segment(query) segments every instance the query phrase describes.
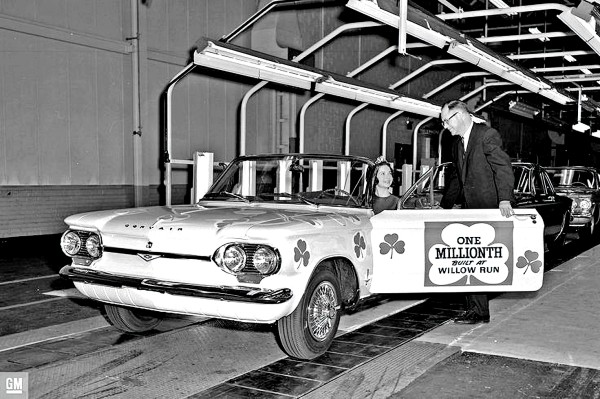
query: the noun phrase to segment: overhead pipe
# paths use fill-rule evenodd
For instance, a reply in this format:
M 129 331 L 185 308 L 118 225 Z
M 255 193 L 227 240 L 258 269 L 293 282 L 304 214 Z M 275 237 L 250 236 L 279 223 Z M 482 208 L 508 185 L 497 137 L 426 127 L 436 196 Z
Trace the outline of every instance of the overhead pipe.
M 266 14 L 274 8 L 280 5 L 288 3 L 295 3 L 299 4 L 306 3 L 315 2 L 315 0 L 272 0 L 261 9 L 251 16 L 230 33 L 222 36 L 221 41 L 230 42 L 240 34 L 255 23 Z
M 417 147 L 418 133 L 421 127 L 426 123 L 433 119 L 433 117 L 427 117 L 417 124 L 413 132 L 413 182 L 415 179 L 417 163 Z M 469 98 L 478 92 L 492 86 L 496 86 L 509 85 L 514 84 L 509 82 L 491 82 L 485 84 L 466 94 L 459 99 L 464 100 Z
M 519 6 L 504 8 L 496 8 L 484 10 L 464 11 L 452 13 L 439 14 L 435 15 L 442 20 L 461 19 L 476 17 L 482 17 L 498 15 L 504 15 L 529 12 L 555 10 L 563 12 L 572 10 L 571 8 L 565 5 L 553 3 L 546 3 L 542 4 L 539 4 L 523 6 Z
M 382 24 L 380 23 L 368 21 L 366 22 L 348 23 L 337 28 L 298 55 L 291 60 L 295 62 L 299 62 L 319 49 L 342 33 L 349 30 L 382 26 Z M 267 84 L 267 81 L 261 81 L 249 90 L 243 97 L 240 108 L 240 144 L 239 153 L 243 156 L 246 152 L 247 120 L 247 105 L 251 96 L 257 92 Z M 303 124 L 301 120 L 301 134 L 299 131 L 299 142 L 303 149 L 304 137 Z
M 171 159 L 172 147 L 172 96 L 173 90 L 176 84 L 191 72 L 196 66 L 193 62 L 189 64 L 175 76 L 171 80 L 167 85 L 165 92 L 166 107 L 165 120 L 165 129 L 164 154 L 163 154 L 165 166 L 165 195 L 166 205 L 170 207 L 172 195 L 171 185 L 172 163 L 179 164 L 189 163 L 189 162 L 173 159 Z

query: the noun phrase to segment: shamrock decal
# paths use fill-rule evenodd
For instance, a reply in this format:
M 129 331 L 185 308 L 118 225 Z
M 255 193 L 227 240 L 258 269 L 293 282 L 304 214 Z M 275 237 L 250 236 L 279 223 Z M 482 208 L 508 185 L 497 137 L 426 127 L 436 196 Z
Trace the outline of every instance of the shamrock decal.
M 300 238 L 297 242 L 297 246 L 294 250 L 294 258 L 295 262 L 299 262 L 302 261 L 303 265 L 306 267 L 308 264 L 310 257 L 310 253 L 307 249 L 307 245 L 305 241 L 301 239 Z M 297 266 L 299 267 L 300 266 L 300 262 Z
M 519 268 L 525 269 L 523 274 L 525 274 L 530 267 L 533 273 L 538 273 L 542 267 L 542 263 L 539 259 L 538 261 L 539 253 L 528 250 L 526 250 L 524 256 L 519 256 L 516 266 Z
M 362 258 L 363 255 L 363 251 L 366 249 L 366 245 L 364 237 L 360 232 L 357 232 L 353 238 L 355 246 L 354 247 L 354 251 L 357 258 Z
M 391 251 L 391 254 L 390 258 L 393 258 L 394 251 L 400 254 L 404 253 L 405 249 L 404 250 L 405 242 L 398 240 L 398 235 L 394 233 L 395 234 L 387 234 L 383 237 L 385 242 L 379 244 L 381 254 L 384 255 Z

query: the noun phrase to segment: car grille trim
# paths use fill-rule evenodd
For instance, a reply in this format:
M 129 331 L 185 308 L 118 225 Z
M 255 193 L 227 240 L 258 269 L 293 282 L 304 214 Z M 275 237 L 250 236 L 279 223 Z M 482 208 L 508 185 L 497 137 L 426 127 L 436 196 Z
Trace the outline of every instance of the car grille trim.
M 177 254 L 164 252 L 142 251 L 133 249 L 129 249 L 113 247 L 104 247 L 104 253 L 114 253 L 130 255 L 144 255 L 157 256 L 162 258 L 173 259 L 192 259 L 205 261 L 209 261 L 212 259 L 211 256 L 205 256 L 185 254 Z

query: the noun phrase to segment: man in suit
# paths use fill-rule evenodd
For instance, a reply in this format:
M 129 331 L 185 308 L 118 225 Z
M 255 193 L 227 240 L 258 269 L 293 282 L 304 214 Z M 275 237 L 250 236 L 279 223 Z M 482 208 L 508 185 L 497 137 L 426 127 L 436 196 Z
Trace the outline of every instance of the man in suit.
M 481 119 L 473 116 L 469 111 L 467 106 L 463 101 L 454 100 L 443 105 L 441 111 L 442 126 L 454 136 L 452 147 L 452 153 L 455 173 L 451 176 L 446 190 L 440 204 L 442 208 L 449 209 L 456 205 L 463 208 L 476 209 L 498 208 L 503 216 L 508 217 L 514 215 L 511 203 L 514 199 L 513 189 L 514 177 L 510 158 L 502 149 L 502 141 L 498 131 L 485 125 Z M 486 294 L 467 294 L 467 308 L 464 314 L 455 319 L 455 323 L 467 324 L 488 323 L 490 319 L 488 298 Z

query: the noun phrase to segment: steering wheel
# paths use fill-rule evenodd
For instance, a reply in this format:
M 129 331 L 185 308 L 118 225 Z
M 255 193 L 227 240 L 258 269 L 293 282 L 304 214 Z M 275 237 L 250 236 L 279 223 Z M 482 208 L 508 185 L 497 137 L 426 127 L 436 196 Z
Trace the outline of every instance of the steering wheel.
M 346 202 L 346 206 L 351 201 L 355 204 L 353 205 L 359 206 L 360 204 L 350 193 L 344 190 L 340 189 L 336 187 L 337 188 L 332 188 L 324 190 L 315 198 L 319 199 L 326 195 L 324 194 L 329 194 L 333 193 L 334 196 L 345 196 L 349 198 Z
M 434 199 L 433 207 L 430 201 L 430 200 L 429 196 L 424 196 L 416 199 L 416 208 L 419 209 L 432 209 L 439 206 L 439 202 L 435 200 Z
M 586 183 L 582 182 L 577 181 L 579 182 L 574 182 L 570 185 L 575 186 L 581 186 L 588 187 Z

